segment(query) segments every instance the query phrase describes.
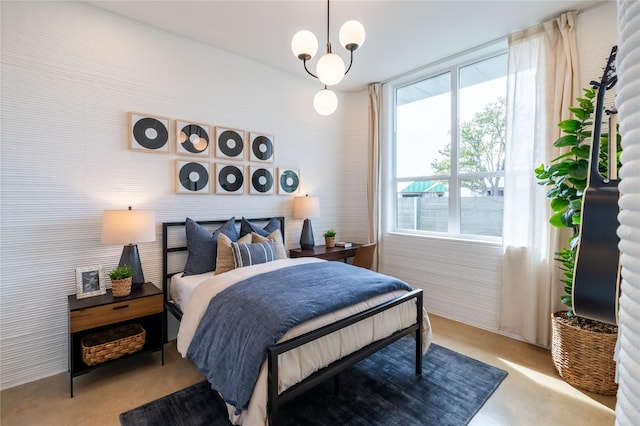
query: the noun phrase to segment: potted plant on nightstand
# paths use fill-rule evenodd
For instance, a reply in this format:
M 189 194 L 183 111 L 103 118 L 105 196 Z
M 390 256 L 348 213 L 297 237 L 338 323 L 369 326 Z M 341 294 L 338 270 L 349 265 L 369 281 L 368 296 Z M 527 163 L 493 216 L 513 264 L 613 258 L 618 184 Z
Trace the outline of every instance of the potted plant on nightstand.
M 114 297 L 122 297 L 127 296 L 131 293 L 132 273 L 132 269 L 129 265 L 119 266 L 112 270 L 109 274 L 112 284 L 112 293 Z
M 573 234 L 566 247 L 557 252 L 555 260 L 563 272 L 564 293 L 561 298 L 562 303 L 568 307 L 567 311 L 555 312 L 552 316 L 552 359 L 558 373 L 566 382 L 576 387 L 601 394 L 612 395 L 616 393 L 614 351 L 617 334 L 617 326 L 577 316 L 573 312 L 572 303 L 573 279 L 578 246 L 583 194 L 587 186 L 587 178 L 589 167 L 590 146 L 587 142 L 591 140 L 592 132 L 591 128 L 596 88 L 584 88 L 584 97 L 577 99 L 579 106 L 570 108 L 577 119 L 561 121 L 558 125 L 565 134 L 554 142 L 554 146 L 570 148 L 568 152 L 554 159 L 547 165 L 542 165 L 534 170 L 540 185 L 551 186 L 547 196 L 551 204 L 552 212 L 550 223 L 557 228 L 572 228 Z M 607 134 L 601 134 L 600 152 L 607 152 L 609 142 Z M 617 146 L 618 158 L 621 151 L 620 138 L 618 134 Z M 605 165 L 600 164 L 601 171 Z
M 335 240 L 336 232 L 332 229 L 328 229 L 323 235 L 325 239 L 325 245 L 327 248 L 331 248 L 335 247 Z

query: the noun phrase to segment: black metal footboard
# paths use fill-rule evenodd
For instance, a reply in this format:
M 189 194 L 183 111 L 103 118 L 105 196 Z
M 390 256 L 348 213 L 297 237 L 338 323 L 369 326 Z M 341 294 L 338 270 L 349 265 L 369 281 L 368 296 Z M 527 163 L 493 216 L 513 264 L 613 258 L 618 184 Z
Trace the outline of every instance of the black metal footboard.
M 268 347 L 268 391 L 267 412 L 269 424 L 274 425 L 277 418 L 280 405 L 331 377 L 335 377 L 339 373 L 404 336 L 415 333 L 416 346 L 415 351 L 415 371 L 417 376 L 422 374 L 422 342 L 423 320 L 423 294 L 421 289 L 417 289 L 397 298 L 299 336 L 275 345 Z M 417 312 L 415 323 L 367 346 L 336 361 L 279 394 L 278 389 L 278 356 L 282 354 L 305 344 L 368 318 L 406 302 L 415 298 Z

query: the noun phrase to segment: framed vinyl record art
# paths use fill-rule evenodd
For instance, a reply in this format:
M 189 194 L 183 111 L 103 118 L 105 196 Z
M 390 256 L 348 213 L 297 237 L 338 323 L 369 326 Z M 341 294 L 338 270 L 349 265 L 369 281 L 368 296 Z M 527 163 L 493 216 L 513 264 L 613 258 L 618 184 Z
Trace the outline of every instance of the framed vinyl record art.
M 244 172 L 244 165 L 234 164 L 215 163 L 216 183 L 215 190 L 215 194 L 240 195 L 244 194 L 245 183 Z
M 249 134 L 250 144 L 249 148 L 250 152 L 250 160 L 256 162 L 268 162 L 272 163 L 274 160 L 274 137 L 272 136 L 260 133 L 250 132 Z
M 206 194 L 210 192 L 209 163 L 205 162 L 201 162 L 181 160 L 176 160 L 177 170 L 176 192 L 184 194 Z
M 245 132 L 241 130 L 222 127 L 215 127 L 215 143 L 216 147 L 215 154 L 217 158 L 235 160 L 243 160 L 245 156 Z
M 295 169 L 278 168 L 278 179 L 277 177 L 278 185 L 278 194 L 283 195 L 293 195 L 299 193 L 300 178 L 299 177 L 299 171 Z
M 156 116 L 130 112 L 129 115 L 129 145 L 130 149 L 138 151 L 158 153 L 170 153 L 169 132 L 169 126 L 170 120 L 165 117 Z
M 275 185 L 274 176 L 274 168 L 255 166 L 251 165 L 250 168 L 250 194 L 266 195 L 273 194 Z
M 210 156 L 210 127 L 205 124 L 176 120 L 176 150 L 177 154 L 196 155 L 206 157 Z

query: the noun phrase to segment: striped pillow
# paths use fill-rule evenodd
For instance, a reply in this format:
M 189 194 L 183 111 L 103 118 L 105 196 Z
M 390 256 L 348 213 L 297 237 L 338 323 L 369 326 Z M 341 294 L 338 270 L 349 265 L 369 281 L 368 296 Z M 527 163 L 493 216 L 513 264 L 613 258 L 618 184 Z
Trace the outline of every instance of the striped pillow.
M 235 264 L 235 268 L 239 268 L 252 265 L 270 262 L 276 259 L 275 247 L 273 241 L 268 241 L 250 244 L 233 242 L 231 245 Z

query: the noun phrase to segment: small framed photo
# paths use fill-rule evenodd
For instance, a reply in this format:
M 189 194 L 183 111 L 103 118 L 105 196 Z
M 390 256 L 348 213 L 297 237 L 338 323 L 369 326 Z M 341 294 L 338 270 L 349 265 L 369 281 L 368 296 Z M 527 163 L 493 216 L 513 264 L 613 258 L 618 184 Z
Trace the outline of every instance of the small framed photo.
M 254 132 L 250 132 L 249 135 L 250 142 L 249 146 L 250 156 L 250 161 L 259 162 L 267 162 L 272 163 L 274 160 L 274 136 Z
M 210 186 L 209 163 L 207 162 L 188 161 L 182 160 L 176 160 L 177 172 L 176 193 L 185 194 L 206 194 L 210 192 Z
M 250 168 L 250 194 L 263 195 L 270 195 L 274 193 L 274 188 L 275 184 L 274 177 L 274 169 L 267 167 L 252 166 Z
M 156 116 L 131 112 L 129 115 L 129 128 L 130 149 L 138 151 L 158 153 L 170 153 L 169 132 L 170 120 L 165 117 Z
M 215 127 L 215 146 L 216 144 L 215 156 L 220 159 L 231 160 L 244 160 L 245 144 L 245 133 L 243 130 L 221 127 Z
M 300 179 L 299 171 L 296 169 L 278 168 L 278 194 L 283 195 L 294 195 L 299 193 Z
M 102 295 L 106 294 L 106 286 L 104 272 L 102 266 L 89 266 L 76 269 L 76 298 L 79 299 Z
M 210 126 L 200 123 L 189 122 L 180 120 L 176 120 L 176 152 L 180 155 L 195 155 L 209 157 L 210 153 Z

